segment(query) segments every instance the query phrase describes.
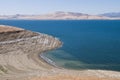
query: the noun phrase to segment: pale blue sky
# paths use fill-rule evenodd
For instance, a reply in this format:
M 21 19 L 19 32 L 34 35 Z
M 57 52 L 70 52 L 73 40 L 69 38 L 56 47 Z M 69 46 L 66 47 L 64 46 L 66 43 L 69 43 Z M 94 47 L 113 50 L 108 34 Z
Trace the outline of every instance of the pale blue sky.
M 6 15 L 7 14 L 40 14 L 49 13 L 57 11 L 65 11 L 78 12 L 92 14 L 96 14 L 108 12 L 120 12 L 120 0 L 0 0 L 0 14 Z

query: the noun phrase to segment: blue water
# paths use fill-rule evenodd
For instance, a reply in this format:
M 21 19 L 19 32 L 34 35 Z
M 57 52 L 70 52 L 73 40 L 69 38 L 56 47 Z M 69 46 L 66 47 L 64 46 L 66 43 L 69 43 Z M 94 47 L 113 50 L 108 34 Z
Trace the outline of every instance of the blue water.
M 16 26 L 30 30 L 44 33 L 58 37 L 63 43 L 64 43 L 62 47 L 56 50 L 50 51 L 44 54 L 47 57 L 54 61 L 58 66 L 63 67 L 69 69 L 96 69 L 109 70 L 120 71 L 120 20 L 67 20 L 59 21 L 61 20 L 56 21 L 52 20 L 53 21 L 47 20 L 42 20 L 44 21 L 36 20 L 0 20 L 0 24 L 10 25 L 12 26 Z

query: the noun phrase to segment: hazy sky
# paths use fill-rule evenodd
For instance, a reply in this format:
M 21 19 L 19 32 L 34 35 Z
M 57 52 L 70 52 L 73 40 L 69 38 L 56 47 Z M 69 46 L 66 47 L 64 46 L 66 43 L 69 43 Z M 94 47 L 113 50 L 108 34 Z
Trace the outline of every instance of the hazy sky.
M 108 12 L 119 12 L 120 10 L 120 0 L 0 0 L 0 14 L 40 14 L 49 13 L 57 11 L 64 11 L 79 12 L 91 14 L 96 14 Z

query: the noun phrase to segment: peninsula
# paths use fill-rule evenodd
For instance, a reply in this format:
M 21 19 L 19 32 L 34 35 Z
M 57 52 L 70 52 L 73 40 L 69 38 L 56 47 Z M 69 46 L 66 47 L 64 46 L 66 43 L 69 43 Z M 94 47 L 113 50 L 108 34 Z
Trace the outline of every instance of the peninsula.
M 27 30 L 10 26 L 2 25 L 0 25 L 0 80 L 120 80 L 120 72 L 111 71 L 101 70 L 77 70 L 79 71 L 73 70 L 69 70 L 61 68 L 56 67 L 47 63 L 46 61 L 39 57 L 39 53 L 40 54 L 46 51 L 51 50 L 58 48 L 62 45 L 62 42 L 58 39 L 52 36 L 46 34 L 34 32 Z

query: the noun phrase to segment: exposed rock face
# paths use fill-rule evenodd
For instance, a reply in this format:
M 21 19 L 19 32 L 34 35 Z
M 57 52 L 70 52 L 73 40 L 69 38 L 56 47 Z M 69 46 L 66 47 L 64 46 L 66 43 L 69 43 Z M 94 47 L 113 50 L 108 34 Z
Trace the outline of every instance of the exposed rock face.
M 47 64 L 41 60 L 39 58 L 39 53 L 49 50 L 54 49 L 60 46 L 61 44 L 61 43 L 58 39 L 48 35 L 39 33 L 35 33 L 30 31 L 22 30 L 19 31 L 5 32 L 2 33 L 1 31 L 0 36 L 0 74 L 4 75 L 12 74 L 16 73 L 15 74 L 31 72 L 37 70 L 44 70 L 50 68 L 52 68 L 53 67 Z M 1 78 L 1 75 L 0 76 Z
M 15 31 L 11 32 L 13 31 L 7 32 L 1 32 L 0 34 L 1 38 L 0 36 L 0 41 L 6 41 L 18 39 L 30 37 L 36 36 L 40 35 L 38 33 L 34 33 L 30 31 L 24 30 L 18 30 L 20 31 Z

